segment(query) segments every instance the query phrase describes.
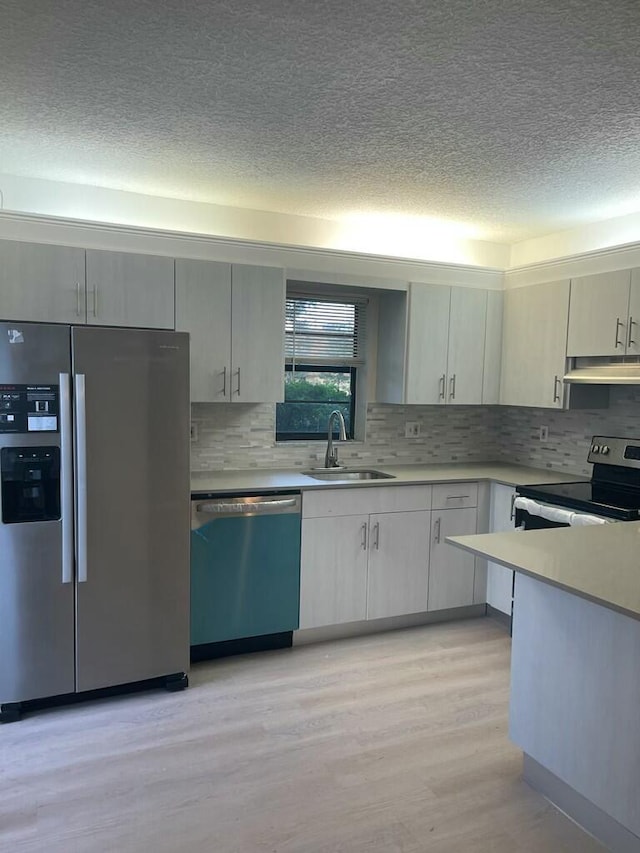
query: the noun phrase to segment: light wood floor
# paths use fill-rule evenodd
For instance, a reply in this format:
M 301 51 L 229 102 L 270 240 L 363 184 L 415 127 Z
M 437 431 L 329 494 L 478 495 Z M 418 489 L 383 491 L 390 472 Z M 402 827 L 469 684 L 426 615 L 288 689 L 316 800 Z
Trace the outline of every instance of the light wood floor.
M 603 849 L 520 780 L 521 754 L 507 739 L 509 642 L 504 632 L 487 618 L 409 630 L 203 664 L 193 669 L 190 689 L 181 695 L 152 692 L 41 712 L 0 728 L 0 851 L 34 853 L 292 853 L 468 853 L 587 853 Z

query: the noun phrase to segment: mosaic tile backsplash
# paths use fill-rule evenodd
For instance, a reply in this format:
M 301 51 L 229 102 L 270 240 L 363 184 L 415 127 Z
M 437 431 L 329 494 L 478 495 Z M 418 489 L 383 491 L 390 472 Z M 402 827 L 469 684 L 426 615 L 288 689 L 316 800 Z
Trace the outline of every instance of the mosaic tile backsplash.
M 493 424 L 494 418 L 491 407 L 464 406 L 447 408 L 436 406 L 402 406 L 370 404 L 367 410 L 365 441 L 338 445 L 340 459 L 350 465 L 401 464 L 458 461 L 481 461 L 494 454 Z M 191 420 L 197 424 L 198 440 L 192 443 L 192 470 L 201 470 L 278 467 L 298 469 L 323 464 L 325 442 L 275 442 L 275 404 L 193 404 Z M 420 422 L 420 438 L 405 439 L 405 424 L 407 420 Z
M 586 461 L 590 438 L 594 434 L 640 437 L 640 387 L 612 387 L 610 409 L 565 412 L 554 410 L 493 406 L 403 406 L 372 404 L 368 405 L 365 441 L 339 445 L 340 458 L 348 465 L 414 464 L 460 461 L 498 461 L 513 462 L 566 472 L 570 475 L 592 473 Z M 192 469 L 196 471 L 249 468 L 283 468 L 300 469 L 320 464 L 324 454 L 323 442 L 295 442 L 275 443 L 275 404 L 193 404 L 192 419 L 198 430 L 198 440 L 192 442 Z M 420 422 L 420 438 L 407 439 L 404 435 L 406 421 Z M 549 440 L 543 444 L 537 437 L 541 425 L 549 427 Z

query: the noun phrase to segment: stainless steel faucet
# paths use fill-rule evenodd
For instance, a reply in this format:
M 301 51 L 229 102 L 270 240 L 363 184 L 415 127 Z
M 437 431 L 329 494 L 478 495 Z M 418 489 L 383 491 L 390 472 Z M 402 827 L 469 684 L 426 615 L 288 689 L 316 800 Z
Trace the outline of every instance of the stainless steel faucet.
M 339 440 L 346 441 L 346 431 L 344 417 L 340 411 L 335 410 L 330 413 L 328 421 L 328 439 L 325 457 L 325 468 L 332 468 L 339 467 L 338 456 L 338 448 L 333 446 L 333 422 L 336 417 L 339 422 Z

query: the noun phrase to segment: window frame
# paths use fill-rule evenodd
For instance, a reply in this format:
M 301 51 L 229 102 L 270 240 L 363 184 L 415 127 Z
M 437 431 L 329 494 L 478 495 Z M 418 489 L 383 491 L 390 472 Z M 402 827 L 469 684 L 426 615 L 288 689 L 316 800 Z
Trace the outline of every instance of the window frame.
M 355 432 L 356 402 L 357 372 L 358 368 L 354 365 L 318 365 L 296 362 L 296 364 L 285 364 L 285 373 L 306 372 L 323 373 L 342 373 L 350 375 L 350 387 L 351 397 L 349 403 L 349 427 L 347 431 L 347 440 L 354 440 Z M 277 411 L 276 409 L 276 433 L 275 438 L 276 442 L 291 441 L 312 441 L 327 440 L 327 431 L 321 432 L 277 432 Z M 304 400 L 299 401 L 293 400 L 286 400 L 281 403 L 277 403 L 276 406 L 283 405 L 287 403 L 299 403 L 322 404 L 330 402 L 325 400 L 318 401 Z M 344 405 L 344 401 L 336 401 L 336 406 Z

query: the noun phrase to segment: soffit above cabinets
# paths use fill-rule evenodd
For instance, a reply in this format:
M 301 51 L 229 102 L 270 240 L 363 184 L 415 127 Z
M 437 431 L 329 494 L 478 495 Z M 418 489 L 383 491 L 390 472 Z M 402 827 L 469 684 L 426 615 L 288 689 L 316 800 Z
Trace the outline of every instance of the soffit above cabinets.
M 2 84 L 0 160 L 6 173 L 239 207 L 339 220 L 370 213 L 428 217 L 424 225 L 441 220 L 469 239 L 511 242 L 631 211 L 639 189 L 629 178 L 640 173 L 637 115 L 640 57 L 636 42 L 640 16 L 638 0 L 541 0 L 535 4 L 512 0 L 416 2 L 401 5 L 375 0 L 360 5 L 336 0 L 302 3 L 291 0 L 178 3 L 173 0 L 101 1 L 6 0 L 0 34 L 0 77 Z

